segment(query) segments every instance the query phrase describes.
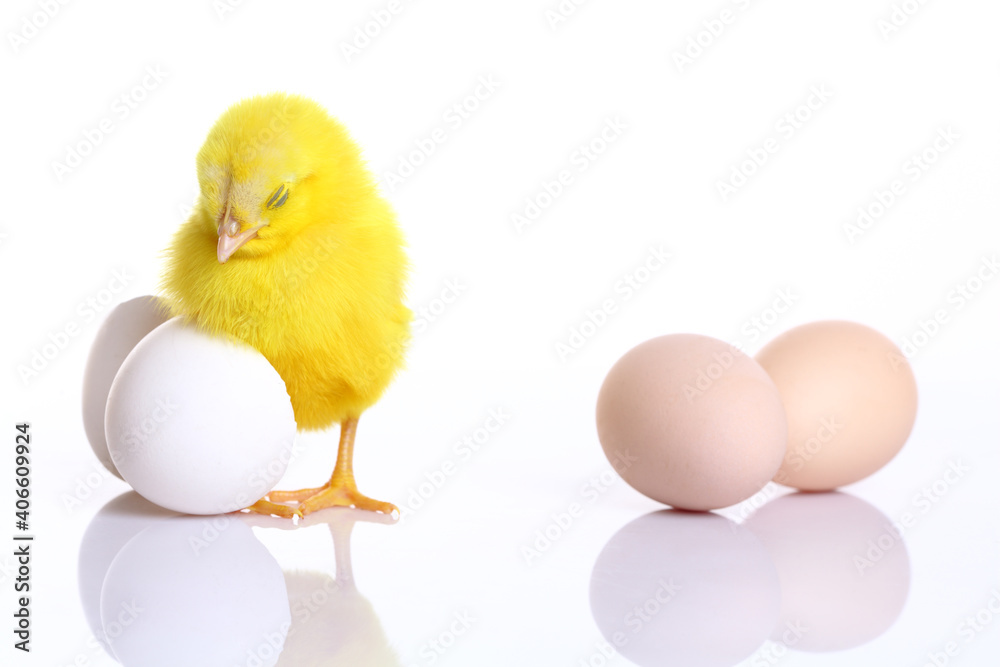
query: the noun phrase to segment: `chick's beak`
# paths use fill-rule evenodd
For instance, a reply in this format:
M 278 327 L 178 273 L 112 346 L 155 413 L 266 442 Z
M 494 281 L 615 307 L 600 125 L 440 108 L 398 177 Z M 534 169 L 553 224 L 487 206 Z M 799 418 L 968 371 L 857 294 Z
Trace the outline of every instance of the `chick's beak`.
M 241 224 L 232 216 L 231 205 L 227 203 L 226 210 L 220 221 L 218 232 L 217 256 L 220 264 L 224 264 L 233 253 L 249 241 L 257 236 L 257 231 L 262 225 L 257 225 L 241 232 Z

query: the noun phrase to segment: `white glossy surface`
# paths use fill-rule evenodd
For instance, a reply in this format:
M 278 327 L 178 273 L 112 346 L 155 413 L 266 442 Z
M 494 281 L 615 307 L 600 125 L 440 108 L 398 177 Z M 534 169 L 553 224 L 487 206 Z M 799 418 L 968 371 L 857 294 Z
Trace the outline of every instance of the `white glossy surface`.
M 553 664 L 599 664 L 616 619 L 633 640 L 609 664 L 779 664 L 792 666 L 917 664 L 952 641 L 959 642 L 964 664 L 984 665 L 999 653 L 997 625 L 987 624 L 966 643 L 958 626 L 987 605 L 996 590 L 997 518 L 982 509 L 1000 502 L 998 487 L 988 473 L 999 461 L 988 431 L 996 426 L 996 416 L 970 398 L 928 381 L 917 428 L 899 457 L 876 475 L 835 495 L 796 495 L 771 487 L 742 504 L 711 515 L 667 513 L 610 474 L 589 418 L 600 374 L 570 370 L 562 377 L 538 375 L 526 386 L 523 377 L 499 374 L 407 374 L 360 425 L 358 471 L 362 491 L 406 505 L 447 459 L 457 464 L 439 487 L 423 486 L 427 499 L 396 525 L 383 525 L 381 517 L 351 510 L 321 512 L 297 526 L 274 518 L 243 517 L 256 538 L 247 553 L 266 546 L 285 576 L 289 598 L 272 603 L 291 612 L 292 628 L 281 664 L 310 664 L 292 656 L 312 655 L 325 664 L 433 664 L 456 665 Z M 111 557 L 164 519 L 110 475 L 78 507 L 65 509 L 57 498 L 39 499 L 38 556 L 37 617 L 63 629 L 60 645 L 39 641 L 41 664 L 68 664 L 79 655 L 96 665 L 117 664 L 95 642 L 94 598 Z M 336 432 L 304 436 L 308 451 L 292 463 L 281 489 L 317 483 L 333 464 Z M 508 421 L 467 461 L 454 454 L 454 443 L 475 430 L 496 404 Z M 682 585 L 634 637 L 623 610 L 657 599 L 661 578 Z M 901 521 L 908 513 L 911 525 L 870 568 L 858 568 L 889 520 Z M 89 466 L 83 458 L 75 463 L 45 462 L 47 481 L 69 490 Z M 970 467 L 933 503 L 920 494 L 946 476 L 951 460 Z M 225 618 L 234 614 L 231 598 L 189 594 Z M 985 397 L 994 389 L 969 383 L 964 391 Z M 206 653 L 222 640 L 200 633 Z M 198 564 L 176 562 L 177 572 L 197 572 Z M 664 647 L 684 661 L 659 662 Z M 802 636 L 782 634 L 789 626 L 809 628 Z M 428 407 L 419 400 L 431 391 L 439 399 Z

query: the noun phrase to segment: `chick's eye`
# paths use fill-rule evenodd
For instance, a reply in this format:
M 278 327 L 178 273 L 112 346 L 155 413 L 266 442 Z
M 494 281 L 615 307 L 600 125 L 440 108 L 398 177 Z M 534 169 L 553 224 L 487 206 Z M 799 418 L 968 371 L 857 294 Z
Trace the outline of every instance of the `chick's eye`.
M 289 194 L 289 190 L 283 183 L 270 196 L 266 203 L 266 208 L 273 209 L 280 207 L 286 202 Z

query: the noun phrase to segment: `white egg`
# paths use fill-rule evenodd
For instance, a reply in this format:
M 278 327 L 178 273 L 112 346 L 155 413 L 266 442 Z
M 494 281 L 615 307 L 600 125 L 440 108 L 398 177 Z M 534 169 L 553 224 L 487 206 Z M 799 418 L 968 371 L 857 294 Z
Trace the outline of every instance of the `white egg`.
M 110 312 L 97 333 L 90 351 L 84 375 L 82 395 L 84 429 L 93 451 L 104 466 L 116 476 L 121 477 L 112 460 L 106 440 L 104 419 L 109 392 L 113 381 L 123 361 L 140 340 L 157 327 L 169 319 L 166 302 L 158 297 L 144 296 L 121 303 Z
M 227 667 L 235 665 L 274 666 L 283 648 L 291 621 L 287 588 L 278 562 L 237 515 L 209 517 L 181 517 L 163 520 L 140 532 L 120 550 L 107 571 L 101 591 L 101 614 L 103 634 L 109 641 L 114 654 L 124 667 Z
M 192 514 L 215 514 L 233 511 L 255 503 L 276 485 L 288 466 L 296 430 L 292 406 L 282 378 L 258 351 L 237 341 L 211 336 L 176 318 L 159 327 L 140 342 L 124 362 L 111 387 L 105 420 L 107 440 L 115 466 L 138 493 L 162 507 Z

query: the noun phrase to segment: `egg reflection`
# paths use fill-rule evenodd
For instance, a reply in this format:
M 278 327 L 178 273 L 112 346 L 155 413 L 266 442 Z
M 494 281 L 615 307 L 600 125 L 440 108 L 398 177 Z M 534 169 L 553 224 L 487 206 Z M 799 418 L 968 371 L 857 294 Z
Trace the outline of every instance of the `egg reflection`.
M 133 491 L 117 496 L 102 507 L 91 521 L 81 541 L 78 563 L 79 594 L 85 617 L 96 640 L 105 651 L 113 655 L 109 642 L 104 632 L 100 614 L 100 595 L 105 576 L 113 560 L 121 548 L 140 532 L 157 521 L 179 514 L 154 505 Z
M 208 517 L 179 517 L 162 520 L 146 528 L 122 547 L 106 572 L 101 594 L 101 616 L 103 628 L 117 659 L 126 667 L 251 665 L 269 667 L 276 664 L 291 622 L 285 580 L 277 562 L 253 534 L 250 528 L 232 514 Z
M 723 517 L 712 514 L 695 514 L 666 510 L 645 515 L 624 526 L 608 541 L 594 565 L 590 587 L 591 612 L 604 637 L 618 652 L 639 665 L 678 665 L 686 667 L 733 666 L 765 642 L 777 622 L 780 602 L 778 576 L 766 550 L 753 533 Z
M 905 543 L 888 518 L 869 503 L 845 493 L 796 493 L 773 500 L 752 515 L 745 525 L 755 533 L 767 549 L 777 569 L 782 593 L 780 619 L 771 638 L 802 651 L 821 652 L 843 650 L 864 644 L 884 633 L 899 616 L 908 594 L 910 573 L 909 559 Z M 796 628 L 797 632 L 789 634 L 788 628 Z

